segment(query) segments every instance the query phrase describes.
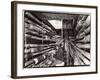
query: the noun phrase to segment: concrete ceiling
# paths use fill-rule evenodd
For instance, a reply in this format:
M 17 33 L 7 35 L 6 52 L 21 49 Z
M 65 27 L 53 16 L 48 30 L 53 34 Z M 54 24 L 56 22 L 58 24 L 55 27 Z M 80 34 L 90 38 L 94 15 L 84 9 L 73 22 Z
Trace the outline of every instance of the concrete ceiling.
M 47 12 L 32 12 L 30 13 L 34 14 L 43 20 L 46 20 L 44 19 L 49 20 L 61 20 L 65 19 L 70 20 L 75 18 L 79 16 L 79 14 L 75 14 L 63 13 L 59 13 L 55 12 L 57 13 Z

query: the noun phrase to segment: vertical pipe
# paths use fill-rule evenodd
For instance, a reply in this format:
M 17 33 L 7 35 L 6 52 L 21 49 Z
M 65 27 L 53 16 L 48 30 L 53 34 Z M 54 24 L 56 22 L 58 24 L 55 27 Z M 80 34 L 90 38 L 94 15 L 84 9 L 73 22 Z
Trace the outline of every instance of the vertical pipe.
M 67 26 L 67 20 L 63 20 L 63 33 L 64 45 L 64 54 L 65 66 L 68 66 L 69 64 L 69 50 L 68 45 L 69 45 L 68 41 L 68 37 Z

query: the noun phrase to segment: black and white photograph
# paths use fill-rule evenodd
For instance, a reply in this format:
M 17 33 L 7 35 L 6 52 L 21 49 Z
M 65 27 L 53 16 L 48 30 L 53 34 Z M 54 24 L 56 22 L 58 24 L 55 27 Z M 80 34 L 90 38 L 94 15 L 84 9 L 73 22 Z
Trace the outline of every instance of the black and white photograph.
M 93 74 L 97 73 L 97 6 L 85 5 L 56 4 L 50 3 L 43 3 L 27 2 L 13 1 L 11 7 L 12 12 L 11 23 L 12 21 L 11 30 L 11 77 L 14 78 L 26 78 L 37 77 L 56 76 L 70 75 L 89 74 Z
M 63 66 L 61 67 L 74 66 L 89 66 L 91 62 L 91 57 L 90 59 L 91 54 L 90 51 L 91 45 L 90 47 L 91 40 L 90 42 L 91 22 L 91 15 L 89 14 L 82 14 L 78 13 L 76 14 L 72 13 L 68 13 L 42 12 L 29 11 L 25 10 L 24 13 L 24 68 L 32 68 L 39 67 L 37 68 L 48 67 L 58 67 Z

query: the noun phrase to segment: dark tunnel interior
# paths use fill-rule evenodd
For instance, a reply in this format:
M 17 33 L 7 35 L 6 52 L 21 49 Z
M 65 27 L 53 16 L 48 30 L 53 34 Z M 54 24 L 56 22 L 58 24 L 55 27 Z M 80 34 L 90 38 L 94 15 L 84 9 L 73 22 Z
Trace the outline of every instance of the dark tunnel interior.
M 63 13 L 55 12 L 45 12 L 31 11 L 25 10 L 24 13 L 24 21 L 23 19 L 24 25 L 24 50 L 23 55 L 24 53 L 23 60 L 24 62 L 23 67 L 26 68 L 35 68 L 59 67 L 76 66 L 89 66 L 90 64 L 90 44 L 91 20 L 91 16 L 88 14 Z

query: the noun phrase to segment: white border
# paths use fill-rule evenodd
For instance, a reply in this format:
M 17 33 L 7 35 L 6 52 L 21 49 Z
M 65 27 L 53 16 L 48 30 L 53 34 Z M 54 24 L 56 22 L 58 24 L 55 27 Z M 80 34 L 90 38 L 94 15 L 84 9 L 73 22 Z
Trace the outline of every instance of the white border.
M 38 5 L 34 5 L 28 4 L 30 5 L 24 4 L 18 4 L 17 7 L 17 76 L 24 76 L 39 75 L 54 74 L 70 73 L 74 73 L 87 72 L 95 72 L 96 70 L 95 66 L 96 68 L 96 17 L 95 19 L 96 15 L 96 10 L 92 8 L 84 8 L 68 7 L 64 7 L 54 6 Z M 74 13 L 88 13 L 86 14 L 90 13 L 91 15 L 91 36 L 92 34 L 91 39 L 91 66 L 87 66 L 73 67 L 66 67 L 60 68 L 62 67 L 52 68 L 35 68 L 27 69 L 23 69 L 23 23 L 22 25 L 23 21 L 22 23 L 23 16 L 22 13 L 23 15 L 23 10 L 28 10 L 43 11 L 47 11 L 51 12 L 49 11 L 56 12 L 54 11 L 59 12 Z

